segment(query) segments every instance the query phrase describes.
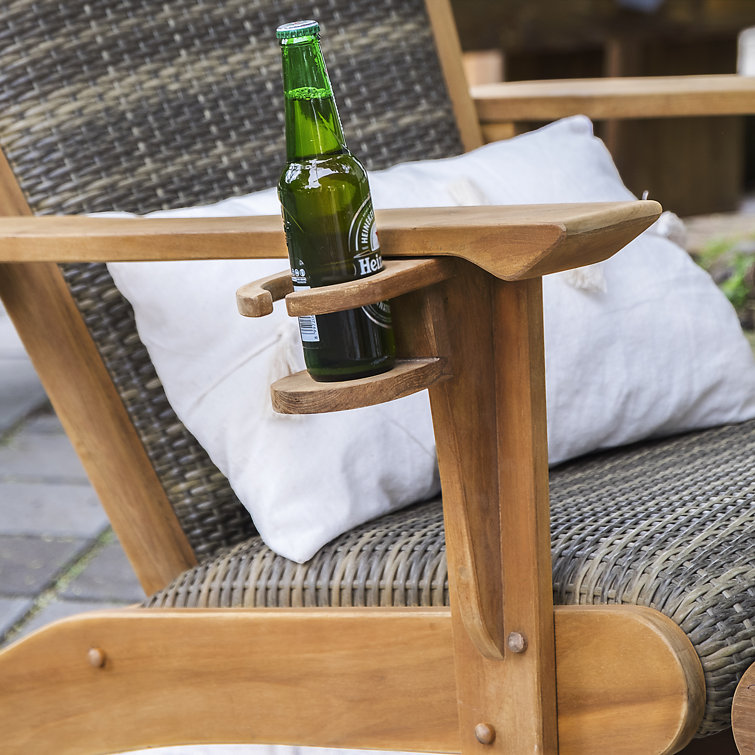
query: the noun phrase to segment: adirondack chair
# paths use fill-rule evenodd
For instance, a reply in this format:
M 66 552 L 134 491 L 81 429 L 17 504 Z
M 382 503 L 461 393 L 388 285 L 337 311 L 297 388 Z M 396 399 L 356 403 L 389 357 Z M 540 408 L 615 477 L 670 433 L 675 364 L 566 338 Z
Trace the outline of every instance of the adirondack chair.
M 1 125 L 0 293 L 148 596 L 143 607 L 86 614 L 50 626 L 0 652 L 0 723 L 6 752 L 97 753 L 168 744 L 249 742 L 434 751 L 605 753 L 678 752 L 697 734 L 713 734 L 728 727 L 733 689 L 755 654 L 753 590 L 725 578 L 727 553 L 745 551 L 752 528 L 741 524 L 725 553 L 701 516 L 699 556 L 715 570 L 713 598 L 698 595 L 693 553 L 677 564 L 657 530 L 654 550 L 619 548 L 615 540 L 633 525 L 610 501 L 616 484 L 631 496 L 656 497 L 660 511 L 679 504 L 691 479 L 717 522 L 747 513 L 755 431 L 753 422 L 650 443 L 570 464 L 550 473 L 551 526 L 543 374 L 541 275 L 605 259 L 654 221 L 660 210 L 654 201 L 570 207 L 487 208 L 385 213 L 379 218 L 386 271 L 366 296 L 394 298 L 403 363 L 386 377 L 316 389 L 299 375 L 275 385 L 276 404 L 284 411 L 328 411 L 380 401 L 426 387 L 430 389 L 444 499 L 422 503 L 349 531 L 301 567 L 269 552 L 223 478 L 174 415 L 134 331 L 133 318 L 100 262 L 286 256 L 279 219 L 264 217 L 222 220 L 122 220 L 79 217 L 103 209 L 148 210 L 210 201 L 274 184 L 282 161 L 276 67 L 263 45 L 281 19 L 314 13 L 306 4 L 227 1 L 218 7 L 180 1 L 154 8 L 127 0 L 48 6 L 21 0 L 5 12 L 8 38 L 1 51 L 5 104 Z M 353 104 L 345 120 L 351 143 L 372 169 L 409 159 L 451 155 L 481 144 L 479 125 L 465 87 L 452 17 L 446 0 L 354 2 L 318 7 L 338 64 L 330 68 L 336 86 Z M 289 297 L 289 308 L 306 313 L 364 301 L 365 292 L 343 288 Z M 394 67 L 372 65 L 358 73 L 350 33 L 366 16 L 377 31 L 370 40 Z M 646 599 L 673 590 L 688 620 L 677 624 Z M 622 597 L 622 580 L 653 572 L 655 581 L 632 603 Z M 359 108 L 371 86 L 393 92 L 382 113 Z M 248 291 L 248 306 L 263 310 L 271 297 L 269 281 Z M 752 697 L 739 695 L 745 738 L 752 735 Z M 455 240 L 451 259 L 434 256 L 451 231 Z M 571 521 L 585 518 L 591 535 L 576 537 Z M 661 461 L 668 472 L 663 483 L 651 474 Z

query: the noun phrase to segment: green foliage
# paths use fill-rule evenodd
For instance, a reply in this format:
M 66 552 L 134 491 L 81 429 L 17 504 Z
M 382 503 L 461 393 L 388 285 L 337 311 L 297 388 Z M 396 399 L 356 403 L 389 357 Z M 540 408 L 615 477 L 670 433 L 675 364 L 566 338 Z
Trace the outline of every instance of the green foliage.
M 704 248 L 696 261 L 708 271 L 735 308 L 744 328 L 755 329 L 755 237 L 719 238 L 711 240 Z

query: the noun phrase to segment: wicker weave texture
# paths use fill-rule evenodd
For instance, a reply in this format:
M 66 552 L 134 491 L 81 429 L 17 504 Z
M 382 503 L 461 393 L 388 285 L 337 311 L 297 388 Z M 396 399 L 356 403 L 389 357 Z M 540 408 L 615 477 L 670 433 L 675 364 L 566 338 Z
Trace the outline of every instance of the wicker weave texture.
M 713 733 L 730 725 L 731 700 L 738 678 L 755 659 L 755 420 L 744 424 L 718 428 L 668 441 L 639 447 L 630 452 L 614 452 L 569 467 L 551 477 L 552 535 L 555 544 L 554 593 L 556 602 L 566 604 L 632 603 L 656 608 L 678 623 L 694 644 L 703 663 L 707 687 L 706 717 L 700 734 Z
M 698 735 L 704 736 L 728 728 L 732 696 L 739 678 L 755 657 L 755 421 L 645 444 L 568 464 L 551 472 L 551 488 L 554 596 L 556 604 L 632 603 L 656 608 L 677 622 L 689 636 L 702 660 L 707 686 L 706 714 Z M 435 606 L 449 604 L 441 503 L 434 500 L 379 519 L 336 539 L 307 564 L 299 565 L 275 555 L 255 537 L 188 573 L 151 598 L 149 605 L 186 607 L 275 606 Z
M 325 51 L 350 147 L 373 169 L 403 160 L 447 156 L 462 150 L 422 0 L 296 2 L 292 0 L 171 0 L 99 0 L 95 3 L 10 0 L 0 18 L 0 142 L 34 211 L 39 214 L 125 210 L 137 212 L 205 203 L 271 186 L 276 182 L 284 160 L 283 112 L 280 55 L 274 29 L 283 21 L 314 15 L 321 23 Z M 75 265 L 64 270 L 70 288 L 197 555 L 202 559 L 253 534 L 252 523 L 218 470 L 173 413 L 136 330 L 130 306 L 120 297 L 103 265 Z

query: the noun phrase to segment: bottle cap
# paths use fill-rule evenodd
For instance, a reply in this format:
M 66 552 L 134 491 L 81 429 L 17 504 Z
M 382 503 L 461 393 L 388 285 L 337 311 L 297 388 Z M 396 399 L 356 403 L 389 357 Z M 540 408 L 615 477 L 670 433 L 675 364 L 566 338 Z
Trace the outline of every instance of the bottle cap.
M 319 25 L 317 21 L 313 20 L 302 20 L 281 25 L 277 29 L 276 35 L 278 39 L 287 39 L 304 36 L 313 36 L 319 33 Z

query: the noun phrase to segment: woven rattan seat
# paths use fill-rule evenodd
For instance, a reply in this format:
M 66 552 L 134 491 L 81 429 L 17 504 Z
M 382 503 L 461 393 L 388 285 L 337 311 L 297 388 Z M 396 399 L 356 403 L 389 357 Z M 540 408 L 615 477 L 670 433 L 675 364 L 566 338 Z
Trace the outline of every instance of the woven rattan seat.
M 708 684 L 707 708 L 699 734 L 709 734 L 728 727 L 732 696 L 739 677 L 755 658 L 755 480 L 751 471 L 755 450 L 755 420 L 595 455 L 563 465 L 551 472 L 554 597 L 557 604 L 631 603 L 654 607 L 679 623 L 690 636 L 701 659 Z M 302 566 L 274 554 L 255 536 L 188 572 L 149 599 L 148 606 L 173 607 L 428 606 L 448 604 L 441 501 L 436 499 L 384 517 L 339 537 Z

